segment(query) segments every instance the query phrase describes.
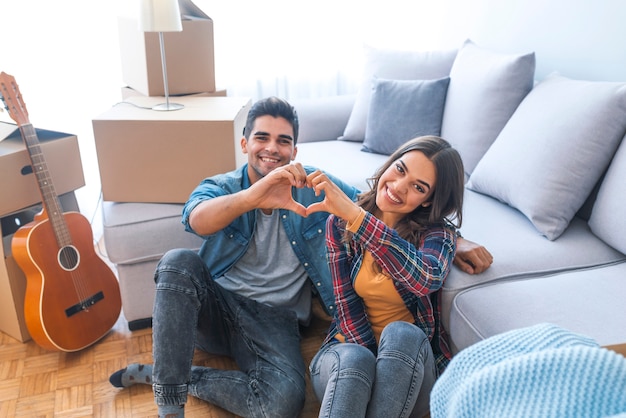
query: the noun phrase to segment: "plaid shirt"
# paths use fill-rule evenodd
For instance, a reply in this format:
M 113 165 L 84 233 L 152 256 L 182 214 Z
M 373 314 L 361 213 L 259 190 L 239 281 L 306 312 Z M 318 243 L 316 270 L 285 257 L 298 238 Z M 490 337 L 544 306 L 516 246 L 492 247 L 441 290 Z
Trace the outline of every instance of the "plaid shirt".
M 419 248 L 400 237 L 394 229 L 390 228 L 371 214 L 366 213 L 363 221 L 348 246 L 342 242 L 346 222 L 332 215 L 328 218 L 326 232 L 327 255 L 332 277 L 337 310 L 324 344 L 337 343 L 336 335 L 341 334 L 346 342 L 356 343 L 368 347 L 375 355 L 377 351 L 377 343 L 366 314 L 365 305 L 354 289 L 354 281 L 362 263 L 364 251 L 369 251 L 380 266 L 393 281 L 396 289 L 414 318 L 414 323 L 421 328 L 430 340 L 438 370 L 442 373 L 451 358 L 447 335 L 441 324 L 441 289 L 452 264 L 456 248 L 456 234 L 452 227 L 441 225 L 431 227 L 422 234 Z

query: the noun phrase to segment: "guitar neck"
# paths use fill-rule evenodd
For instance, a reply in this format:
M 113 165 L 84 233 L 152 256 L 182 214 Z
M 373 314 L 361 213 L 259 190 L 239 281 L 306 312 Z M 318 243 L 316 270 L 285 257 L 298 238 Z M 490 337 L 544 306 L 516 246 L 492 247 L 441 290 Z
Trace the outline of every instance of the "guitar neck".
M 37 180 L 43 204 L 49 220 L 52 224 L 56 240 L 60 249 L 71 244 L 71 238 L 52 180 L 44 156 L 42 152 L 40 143 L 34 128 L 30 122 L 19 126 L 21 132 L 28 151 L 33 170 Z

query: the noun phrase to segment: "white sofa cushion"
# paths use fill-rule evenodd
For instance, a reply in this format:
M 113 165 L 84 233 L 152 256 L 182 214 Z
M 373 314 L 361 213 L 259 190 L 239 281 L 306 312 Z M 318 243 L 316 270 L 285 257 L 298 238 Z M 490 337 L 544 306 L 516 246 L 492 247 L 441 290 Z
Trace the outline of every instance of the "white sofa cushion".
M 623 139 L 611 163 L 599 190 L 589 221 L 589 225 L 592 231 L 599 237 L 613 247 L 626 254 L 626 217 L 623 216 L 624 210 L 624 200 L 626 197 L 626 139 Z
M 607 166 L 626 130 L 626 83 L 573 80 L 553 73 L 536 86 L 525 98 L 490 148 L 477 165 L 468 182 L 470 189 L 492 196 L 516 208 L 529 218 L 538 231 L 551 240 L 558 238 L 585 201 Z
M 361 81 L 354 105 L 343 134 L 339 139 L 344 140 L 362 142 L 364 139 L 374 77 L 399 80 L 411 80 L 436 79 L 448 76 L 456 54 L 456 50 L 426 51 L 408 51 L 384 49 L 380 49 L 367 46 L 365 50 L 365 62 Z
M 459 51 L 450 72 L 451 79 L 447 94 L 442 124 L 441 135 L 458 150 L 463 160 L 466 175 L 470 175 L 478 162 L 496 138 L 520 103 L 532 88 L 534 82 L 535 62 L 535 53 L 515 54 L 503 54 L 494 52 L 476 45 L 471 40 L 467 40 Z
M 429 135 L 440 135 L 442 118 L 447 89 L 450 81 L 448 77 L 432 80 L 398 80 L 376 79 L 374 83 L 363 146 L 364 151 L 390 155 L 403 144 L 410 139 L 418 136 Z

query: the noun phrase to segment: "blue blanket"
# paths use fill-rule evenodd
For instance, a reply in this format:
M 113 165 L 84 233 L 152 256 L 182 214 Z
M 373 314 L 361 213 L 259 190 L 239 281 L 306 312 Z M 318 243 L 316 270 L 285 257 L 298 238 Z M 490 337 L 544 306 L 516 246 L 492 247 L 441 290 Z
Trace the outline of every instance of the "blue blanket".
M 556 418 L 615 417 L 626 417 L 626 358 L 615 352 L 602 348 L 591 338 L 571 332 L 551 324 L 541 324 L 508 332 L 486 339 L 463 350 L 455 356 L 446 370 L 436 383 L 431 394 L 431 418 L 498 417 L 552 417 Z

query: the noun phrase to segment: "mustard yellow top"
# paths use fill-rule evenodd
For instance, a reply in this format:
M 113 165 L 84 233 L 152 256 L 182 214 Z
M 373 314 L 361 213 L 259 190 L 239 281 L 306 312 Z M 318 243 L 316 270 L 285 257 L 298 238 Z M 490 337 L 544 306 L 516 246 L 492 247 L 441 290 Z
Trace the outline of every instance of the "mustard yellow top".
M 357 294 L 362 298 L 366 308 L 367 315 L 377 342 L 380 343 L 380 336 L 385 326 L 394 321 L 402 321 L 414 323 L 414 318 L 395 288 L 393 282 L 390 277 L 381 272 L 379 273 L 374 270 L 374 259 L 369 251 L 365 251 L 363 261 L 360 269 L 356 276 L 354 284 L 354 288 Z
M 380 343 L 380 338 L 382 331 L 387 324 L 396 321 L 405 321 L 410 323 L 414 323 L 414 317 L 406 307 L 404 302 L 396 290 L 394 285 L 390 277 L 381 272 L 377 272 L 374 268 L 374 259 L 369 251 L 365 251 L 361 267 L 355 278 L 354 287 L 355 291 L 363 300 L 369 321 L 377 343 Z M 356 218 L 346 224 L 346 230 L 355 233 L 363 222 L 366 212 L 361 208 L 360 212 Z M 345 339 L 340 333 L 334 337 L 341 342 L 345 342 Z

